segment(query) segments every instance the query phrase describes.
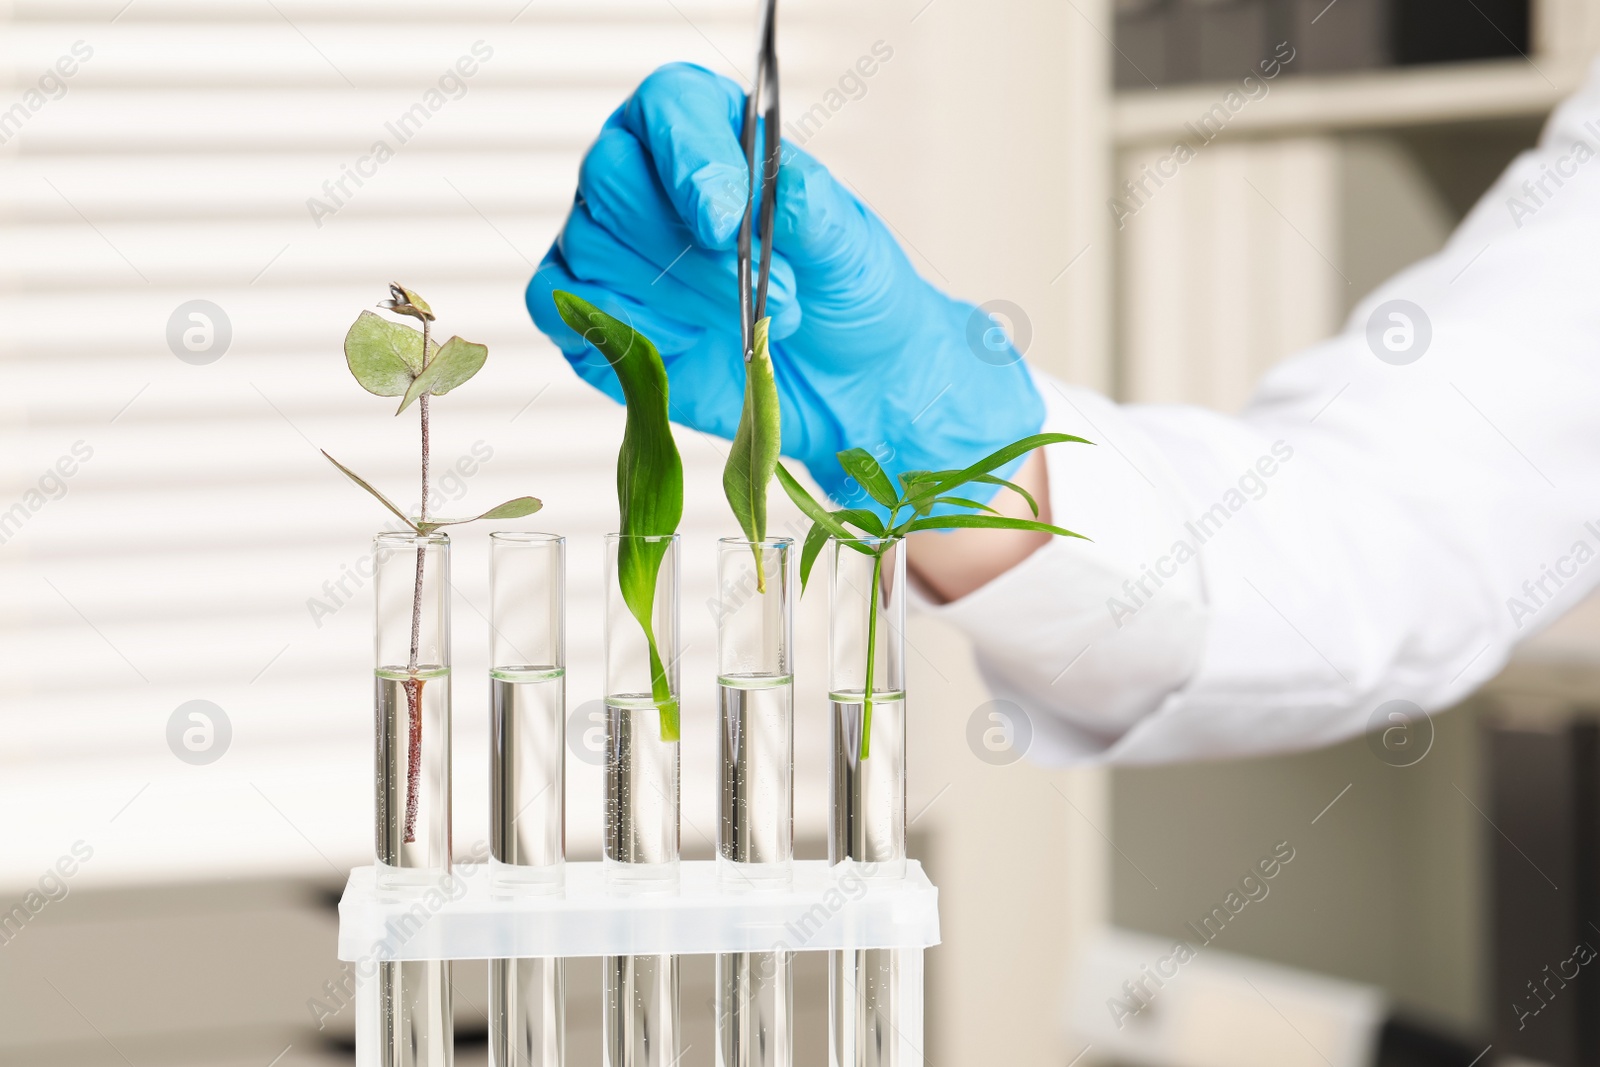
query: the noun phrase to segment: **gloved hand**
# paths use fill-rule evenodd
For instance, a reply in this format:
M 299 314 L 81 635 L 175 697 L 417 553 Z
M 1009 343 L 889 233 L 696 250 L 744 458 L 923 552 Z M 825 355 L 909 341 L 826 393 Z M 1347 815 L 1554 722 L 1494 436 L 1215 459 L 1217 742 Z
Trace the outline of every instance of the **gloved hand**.
M 1045 408 L 1024 367 L 983 312 L 943 294 L 919 276 L 885 225 L 809 154 L 783 143 L 768 303 L 772 359 L 782 404 L 782 453 L 801 461 L 829 496 L 853 507 L 869 502 L 860 487 L 841 470 L 834 453 L 855 445 L 869 450 L 889 472 L 960 467 L 1041 427 Z M 550 295 L 556 289 L 571 290 L 652 339 L 667 366 L 673 420 L 730 439 L 736 430 L 744 388 L 735 244 L 746 201 L 747 173 L 738 137 L 745 93 L 736 83 L 696 66 L 674 63 L 656 70 L 608 120 L 582 163 L 576 200 L 563 229 L 527 288 L 526 301 L 532 317 L 584 379 L 620 401 L 620 387 L 604 359 L 560 320 Z

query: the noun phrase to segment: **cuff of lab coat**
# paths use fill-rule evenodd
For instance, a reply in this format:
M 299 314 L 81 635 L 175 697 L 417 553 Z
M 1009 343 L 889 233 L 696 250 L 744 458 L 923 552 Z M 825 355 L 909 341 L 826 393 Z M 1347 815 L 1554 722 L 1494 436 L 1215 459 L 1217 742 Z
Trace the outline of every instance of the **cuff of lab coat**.
M 1044 429 L 1083 436 L 1096 445 L 1054 445 L 1047 452 L 1053 520 L 1094 540 L 1057 538 L 973 593 L 947 604 L 936 604 L 913 586 L 910 606 L 956 626 L 972 640 L 982 673 L 994 696 L 1018 705 L 1031 729 L 1029 757 L 1048 764 L 1083 762 L 1114 755 L 1121 739 L 1165 704 L 1197 670 L 1205 642 L 1206 613 L 1199 565 L 1184 566 L 1162 578 L 1151 567 L 1171 549 L 1171 531 L 1182 523 L 1181 497 L 1160 456 L 1112 402 L 1092 392 L 1071 388 L 1038 373 L 1034 374 L 1048 407 Z

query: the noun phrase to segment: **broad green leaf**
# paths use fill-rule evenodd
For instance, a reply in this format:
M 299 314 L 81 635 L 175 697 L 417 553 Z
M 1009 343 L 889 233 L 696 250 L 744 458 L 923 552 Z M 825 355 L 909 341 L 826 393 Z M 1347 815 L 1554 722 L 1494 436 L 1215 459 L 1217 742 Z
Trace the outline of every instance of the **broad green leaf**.
M 988 474 L 996 468 L 1003 466 L 1037 448 L 1052 444 L 1071 442 L 1093 444 L 1085 439 L 1072 435 L 1057 433 L 1040 433 L 1022 439 L 999 449 L 966 468 L 934 472 L 934 476 L 919 489 L 919 501 L 906 501 L 916 507 L 922 497 L 935 496 L 954 489 L 978 479 L 979 475 Z
M 325 451 L 321 453 L 337 468 L 356 484 L 372 495 L 385 507 L 409 527 L 420 534 L 425 532 L 422 528 L 379 491 L 344 465 L 340 463 Z
M 444 526 L 453 525 L 487 519 L 500 519 L 521 518 L 539 511 L 542 507 L 542 501 L 530 496 L 524 496 L 506 502 L 479 515 L 467 518 L 421 521 L 416 524 L 419 531 L 425 534 Z
M 1038 505 L 1034 497 L 1028 491 L 1018 484 L 991 474 L 982 474 L 970 480 L 974 482 L 997 485 L 1009 488 L 1022 497 L 1029 505 L 1033 515 L 1037 517 L 1039 513 Z
M 378 396 L 403 396 L 415 378 L 424 368 L 422 333 L 411 327 L 391 321 L 364 309 L 347 332 L 344 347 L 348 367 L 360 385 L 368 391 Z
M 396 414 L 401 413 L 423 394 L 441 395 L 462 384 L 476 374 L 486 362 L 488 351 L 486 346 L 465 341 L 458 336 L 453 336 L 434 352 L 427 365 L 404 392 L 403 400 Z
M 930 506 L 942 504 L 984 511 L 996 515 L 1001 514 L 996 509 L 969 499 L 952 496 L 942 496 L 932 500 Z
M 860 448 L 852 448 L 838 452 L 837 457 L 845 472 L 853 477 L 876 502 L 891 510 L 899 504 L 900 500 L 890 479 L 870 453 Z
M 755 324 L 752 359 L 747 363 L 743 407 L 723 477 L 725 494 L 746 539 L 752 543 L 766 540 L 768 487 L 778 463 L 780 448 L 780 421 L 779 398 L 768 347 L 769 318 L 763 318 Z M 765 594 L 765 574 L 760 547 L 753 545 L 757 576 L 757 592 Z
M 679 705 L 669 688 L 652 621 L 658 576 L 669 542 L 665 539 L 675 533 L 682 516 L 683 480 L 681 459 L 670 430 L 667 375 L 658 351 L 646 337 L 573 294 L 557 290 L 552 297 L 563 320 L 606 358 L 619 379 L 626 405 L 626 426 L 618 460 L 617 476 L 621 539 L 618 551 L 618 582 L 622 597 L 647 638 L 653 697 L 660 712 L 662 740 L 680 740 Z
M 404 315 L 408 315 L 422 320 L 433 321 L 435 316 L 427 302 L 416 293 L 396 283 L 390 283 L 391 297 L 388 301 L 382 302 L 379 306 Z
M 919 518 L 896 529 L 897 535 L 929 530 L 971 528 L 1029 530 L 1050 533 L 1056 535 L 1090 540 L 1081 534 L 1053 525 L 1033 520 L 1001 516 L 956 514 Z
M 808 532 L 805 539 L 800 560 L 800 569 L 801 589 L 803 594 L 811 570 L 820 551 L 829 538 L 827 528 L 818 523 L 813 523 Z

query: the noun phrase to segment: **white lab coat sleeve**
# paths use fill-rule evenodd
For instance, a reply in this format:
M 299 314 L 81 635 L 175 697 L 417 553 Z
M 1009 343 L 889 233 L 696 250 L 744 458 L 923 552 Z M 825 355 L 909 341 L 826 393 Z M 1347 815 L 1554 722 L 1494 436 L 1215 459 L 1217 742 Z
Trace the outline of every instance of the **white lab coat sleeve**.
M 1098 445 L 1056 445 L 1047 450 L 1054 520 L 1095 540 L 1057 540 L 969 597 L 931 609 L 970 634 L 994 695 L 1022 706 L 1033 727 L 1032 756 L 1050 763 L 1089 760 L 1136 763 L 1283 751 L 1332 743 L 1364 731 L 1389 701 L 1409 701 L 1431 712 L 1456 702 L 1498 671 L 1517 643 L 1551 622 L 1600 583 L 1600 77 L 1593 71 L 1587 86 L 1554 113 L 1537 149 L 1521 155 L 1469 214 L 1442 252 L 1397 275 L 1359 303 L 1342 334 L 1278 365 L 1236 418 L 1186 406 L 1123 406 L 1035 374 L 1048 405 L 1046 428 L 1080 434 Z

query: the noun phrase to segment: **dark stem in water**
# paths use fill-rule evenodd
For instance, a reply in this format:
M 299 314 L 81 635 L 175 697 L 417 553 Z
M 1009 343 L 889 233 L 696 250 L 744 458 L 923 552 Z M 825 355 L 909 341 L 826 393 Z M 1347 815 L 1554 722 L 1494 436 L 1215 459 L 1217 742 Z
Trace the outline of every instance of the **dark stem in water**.
M 403 683 L 406 695 L 408 715 L 407 793 L 404 835 L 405 843 L 413 843 L 420 798 L 422 717 L 421 709 L 424 680 L 418 677 L 421 617 L 421 602 L 423 593 L 426 546 L 420 539 L 417 545 L 416 572 L 412 613 L 407 680 Z M 426 522 L 429 490 L 429 448 L 430 444 L 428 395 L 424 393 L 419 399 L 421 434 L 421 500 L 418 519 Z M 422 321 L 424 368 L 428 359 L 429 323 L 425 317 Z

